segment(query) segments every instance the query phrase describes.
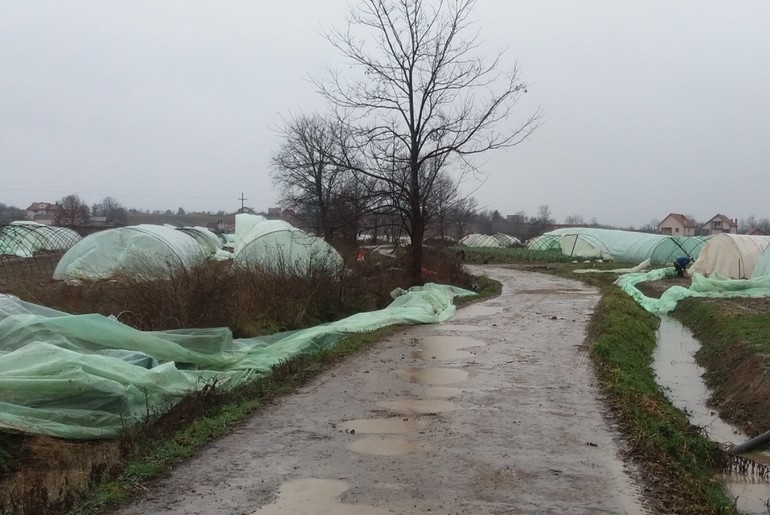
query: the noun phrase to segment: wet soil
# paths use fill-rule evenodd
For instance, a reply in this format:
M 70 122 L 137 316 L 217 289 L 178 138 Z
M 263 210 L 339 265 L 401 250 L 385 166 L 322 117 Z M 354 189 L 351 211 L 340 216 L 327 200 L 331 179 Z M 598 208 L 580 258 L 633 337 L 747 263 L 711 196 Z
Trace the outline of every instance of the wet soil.
M 264 410 L 159 481 L 118 513 L 295 514 L 380 514 L 644 513 L 635 473 L 620 459 L 618 437 L 607 421 L 584 342 L 587 323 L 600 296 L 596 290 L 570 279 L 500 268 L 485 268 L 487 275 L 504 283 L 502 296 L 463 308 L 447 324 L 406 328 L 319 377 L 297 393 Z

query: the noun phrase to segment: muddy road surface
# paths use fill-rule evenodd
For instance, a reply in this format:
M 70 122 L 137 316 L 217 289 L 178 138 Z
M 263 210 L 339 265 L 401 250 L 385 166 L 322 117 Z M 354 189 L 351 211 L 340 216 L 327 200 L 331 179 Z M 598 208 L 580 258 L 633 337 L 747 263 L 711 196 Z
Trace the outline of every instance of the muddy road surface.
M 622 514 L 645 513 L 637 485 L 620 457 L 618 439 L 606 419 L 584 343 L 586 325 L 599 298 L 598 292 L 574 280 L 487 266 L 483 271 L 504 284 L 502 296 L 460 309 L 455 317 L 442 325 L 409 327 L 321 376 L 294 395 L 285 398 L 260 413 L 151 486 L 148 492 L 117 512 L 123 514 L 341 514 L 345 515 L 428 514 L 603 513 Z

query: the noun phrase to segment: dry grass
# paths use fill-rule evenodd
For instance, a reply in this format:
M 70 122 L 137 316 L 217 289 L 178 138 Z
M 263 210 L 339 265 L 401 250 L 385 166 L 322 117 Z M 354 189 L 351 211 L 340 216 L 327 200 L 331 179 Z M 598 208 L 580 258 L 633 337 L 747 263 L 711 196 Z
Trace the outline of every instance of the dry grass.
M 408 286 L 407 254 L 385 256 L 368 252 L 363 262 L 355 260 L 355 252 L 345 252 L 351 258 L 344 272 L 338 273 L 319 266 L 303 272 L 286 267 L 271 269 L 255 266 L 239 268 L 229 263 L 203 263 L 189 269 L 171 266 L 145 270 L 141 280 L 134 275 L 124 274 L 112 280 L 78 284 L 68 284 L 50 280 L 51 267 L 43 267 L 45 273 L 17 275 L 0 285 L 3 292 L 14 294 L 25 300 L 74 314 L 95 313 L 117 316 L 121 322 L 142 330 L 157 330 L 202 327 L 229 327 L 238 338 L 307 327 L 335 320 L 357 312 L 382 308 L 391 302 L 390 292 L 395 288 Z M 124 467 L 125 461 L 139 449 L 146 449 L 181 428 L 194 427 L 206 437 L 206 427 L 197 423 L 200 418 L 224 409 L 221 395 L 214 384 L 192 395 L 154 419 L 152 424 L 137 428 L 117 442 L 95 443 L 73 442 L 45 437 L 0 433 L 0 513 L 61 513 L 84 489 Z M 471 280 L 456 257 L 426 248 L 425 267 L 433 272 L 426 280 L 471 288 Z M 278 368 L 276 376 L 279 380 L 250 387 L 262 397 L 266 390 L 277 391 L 313 371 L 314 364 L 296 372 L 297 364 L 288 363 Z M 239 403 L 251 403 L 248 390 Z

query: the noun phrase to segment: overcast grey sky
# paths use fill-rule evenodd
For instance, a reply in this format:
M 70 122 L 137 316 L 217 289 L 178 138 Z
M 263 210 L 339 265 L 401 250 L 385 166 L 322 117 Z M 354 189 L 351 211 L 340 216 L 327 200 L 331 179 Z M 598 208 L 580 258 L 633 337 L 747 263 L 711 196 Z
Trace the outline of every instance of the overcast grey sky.
M 340 66 L 340 59 L 321 34 L 322 27 L 344 26 L 347 0 L 219 1 L 76 1 L 0 0 L 0 202 L 24 207 L 34 201 L 54 201 L 74 192 L 90 204 L 112 195 L 127 207 L 154 209 L 235 210 L 242 191 L 257 211 L 277 203 L 268 175 L 270 159 L 281 143 L 275 132 L 282 115 L 325 109 L 308 76 L 324 76 L 325 65 Z M 487 155 L 480 164 L 486 181 L 474 195 L 482 206 L 508 215 L 522 210 L 533 217 L 541 204 L 548 204 L 558 221 L 571 214 L 617 226 L 644 225 L 671 212 L 686 213 L 703 222 L 718 212 L 733 218 L 770 217 L 767 199 L 770 126 L 770 1 L 549 1 L 479 0 L 474 15 L 488 51 L 506 47 L 506 67 L 518 62 L 530 86 L 510 124 L 514 124 L 540 107 L 544 112 L 543 125 L 522 145 Z

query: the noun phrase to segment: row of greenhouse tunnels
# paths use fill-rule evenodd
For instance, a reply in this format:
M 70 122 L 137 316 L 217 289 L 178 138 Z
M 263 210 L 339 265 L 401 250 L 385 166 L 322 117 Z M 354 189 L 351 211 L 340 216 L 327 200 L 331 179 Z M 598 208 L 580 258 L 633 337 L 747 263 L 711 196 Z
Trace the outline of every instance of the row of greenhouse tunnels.
M 231 260 L 237 265 L 259 264 L 268 267 L 287 266 L 296 271 L 319 265 L 334 268 L 343 267 L 342 255 L 331 245 L 283 220 L 271 220 L 258 215 L 238 214 L 233 232 L 225 233 L 198 226 L 182 227 L 146 224 L 108 229 L 82 237 L 72 229 L 27 222 L 15 222 L 0 227 L 0 263 L 19 262 L 36 256 L 49 255 L 56 259 L 53 278 L 60 280 L 94 280 L 107 279 L 119 273 L 139 274 L 154 265 L 161 264 L 188 267 L 206 260 Z M 675 259 L 684 256 L 692 258 L 691 273 L 735 279 L 747 279 L 770 275 L 770 236 L 723 233 L 715 235 L 680 236 L 623 230 L 583 227 L 560 227 L 524 241 L 507 234 L 470 234 L 449 245 L 461 248 L 514 248 L 553 253 L 578 261 L 600 261 L 657 267 L 670 266 Z M 401 237 L 385 244 L 408 245 L 408 239 Z M 360 241 L 361 247 L 374 242 Z

